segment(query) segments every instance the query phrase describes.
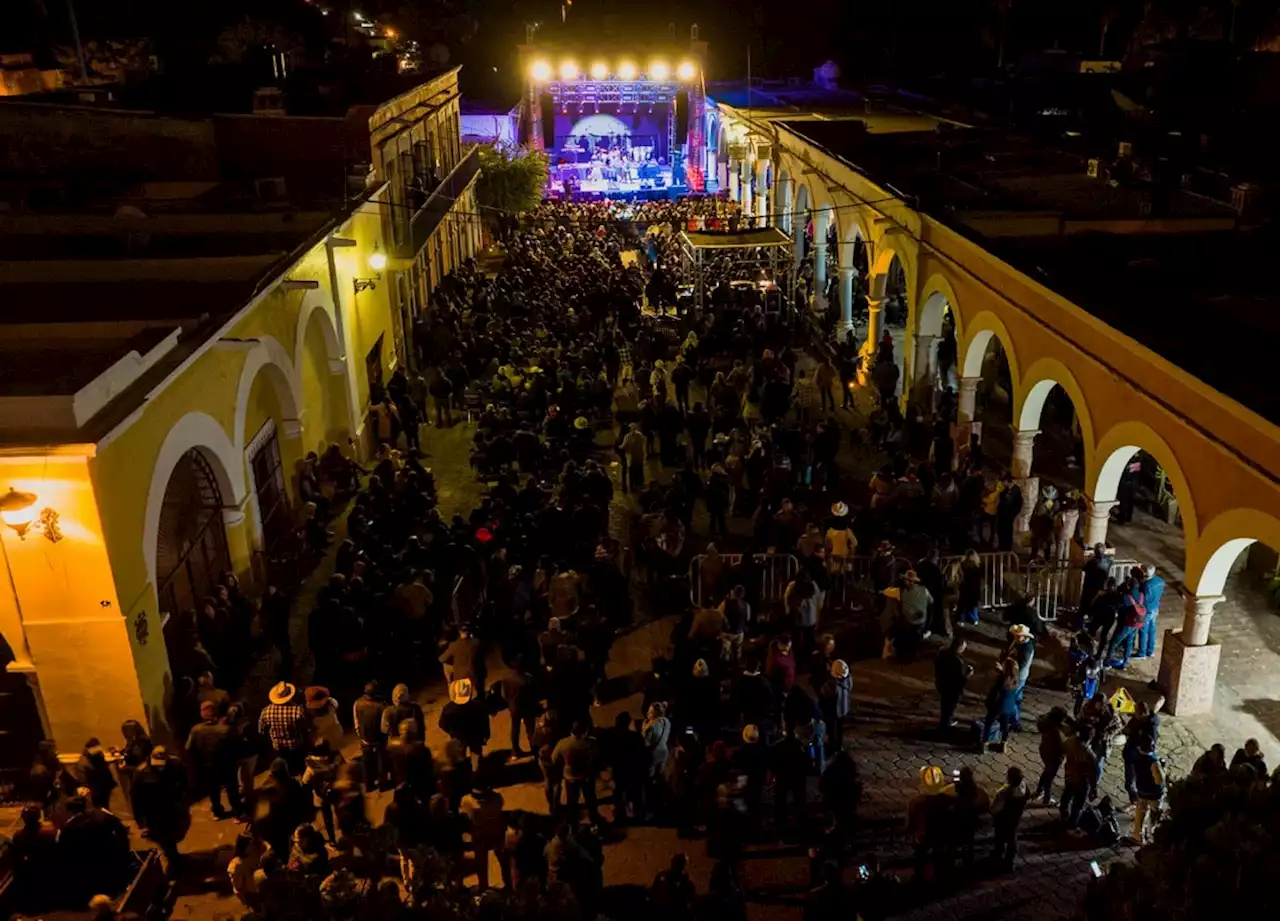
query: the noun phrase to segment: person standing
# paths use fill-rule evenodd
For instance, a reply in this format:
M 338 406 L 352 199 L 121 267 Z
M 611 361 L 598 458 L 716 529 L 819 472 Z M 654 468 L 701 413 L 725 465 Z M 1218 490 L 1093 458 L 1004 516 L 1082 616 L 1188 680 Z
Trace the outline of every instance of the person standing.
M 371 681 L 366 684 L 362 695 L 353 706 L 353 724 L 360 743 L 365 786 L 368 791 L 376 792 L 382 789 L 387 782 L 386 755 L 387 734 L 382 727 L 382 716 L 385 706 L 379 698 L 377 682 Z
M 991 807 L 995 834 L 993 856 L 996 862 L 1006 870 L 1012 870 L 1017 853 L 1017 833 L 1027 804 L 1031 796 L 1020 769 L 1014 765 L 1006 772 L 1006 783 L 996 794 Z
M 1074 737 L 1068 739 L 1065 745 L 1065 766 L 1064 789 L 1060 807 L 1060 811 L 1068 829 L 1073 829 L 1078 826 L 1082 809 L 1092 797 L 1096 784 L 1098 772 L 1098 760 L 1092 748 L 1091 728 L 1083 725 Z
M 1000 671 L 987 695 L 987 711 L 983 726 L 981 740 L 985 744 L 990 739 L 992 728 L 998 723 L 1000 730 L 999 742 L 1002 747 L 1007 740 L 1017 712 L 1017 664 L 1015 660 L 1005 658 L 1002 662 Z
M 658 792 L 669 755 L 669 744 L 672 724 L 666 715 L 666 703 L 658 701 L 649 706 L 642 729 L 645 745 L 649 756 L 645 794 L 646 800 L 646 811 L 652 815 L 658 804 Z
M 529 742 L 531 752 L 535 752 L 534 743 L 535 726 L 541 707 L 534 677 L 528 669 L 524 656 L 517 656 L 515 667 L 500 680 L 500 691 L 509 711 L 511 723 L 511 758 L 521 758 L 527 754 L 520 749 L 520 730 L 522 725 Z
M 474 684 L 468 679 L 459 679 L 450 684 L 450 702 L 442 709 L 439 722 L 442 730 L 465 747 L 468 753 L 478 758 L 483 755 L 483 748 L 490 736 L 490 720 L 484 700 L 476 696 Z
M 184 767 L 170 758 L 164 746 L 156 746 L 152 752 L 147 765 L 135 775 L 132 791 L 132 812 L 142 836 L 156 843 L 164 855 L 170 875 L 181 861 L 178 845 L 185 837 L 191 823 L 186 798 L 186 784 Z
M 227 814 L 222 805 L 222 789 L 226 789 L 228 802 L 233 813 L 238 814 L 244 810 L 239 794 L 228 726 L 219 718 L 216 703 L 207 700 L 200 705 L 201 722 L 191 729 L 187 743 L 187 750 L 190 756 L 195 789 L 198 796 L 208 796 L 212 812 L 216 819 L 223 819 Z
M 1084 579 L 1081 593 L 1079 609 L 1087 614 L 1091 609 L 1094 600 L 1103 589 L 1109 577 L 1113 558 L 1107 554 L 1105 545 L 1100 542 L 1094 545 L 1090 559 L 1083 566 Z
M 1038 719 L 1037 726 L 1040 735 L 1039 752 L 1043 767 L 1034 795 L 1041 798 L 1041 802 L 1048 807 L 1054 805 L 1052 790 L 1055 779 L 1062 767 L 1066 752 L 1064 733 L 1067 729 L 1068 715 L 1063 707 L 1054 707 Z
M 1012 725 L 1013 731 L 1021 731 L 1020 715 L 1025 688 L 1035 656 L 1035 644 L 1030 628 L 1023 623 L 1013 623 L 1009 629 L 1010 643 L 1005 653 L 1005 658 L 1012 659 L 1017 665 L 1017 684 Z
M 964 657 L 967 647 L 967 641 L 962 636 L 955 636 L 948 648 L 939 653 L 935 661 L 935 685 L 940 697 L 939 729 L 945 732 L 956 725 L 955 712 L 969 678 L 974 673 L 974 668 Z
M 472 791 L 461 799 L 459 814 L 469 822 L 479 889 L 483 893 L 489 886 L 489 858 L 491 853 L 496 854 L 500 867 L 505 861 L 506 823 L 504 813 L 504 799 L 501 793 L 495 790 L 485 771 L 481 771 L 476 778 Z
M 304 708 L 297 703 L 297 688 L 292 684 L 281 681 L 268 692 L 269 703 L 261 712 L 258 723 L 258 732 L 267 738 L 275 757 L 285 760 L 294 776 L 301 774 L 309 740 L 310 724 Z
M 1146 611 L 1146 617 L 1138 633 L 1136 658 L 1154 658 L 1158 634 L 1158 618 L 1160 606 L 1166 586 L 1165 580 L 1157 574 L 1154 566 L 1148 565 L 1145 569 L 1145 579 L 1143 583 L 1143 600 Z
M 1161 805 L 1163 801 L 1165 790 L 1165 779 L 1162 765 L 1156 752 L 1154 740 L 1145 737 L 1141 742 L 1139 754 L 1135 757 L 1135 783 L 1137 798 L 1133 821 L 1132 838 L 1140 845 L 1146 843 L 1146 818 L 1152 814 L 1153 825 L 1159 822 Z
M 579 799 L 584 799 L 591 823 L 596 826 L 600 823 L 595 786 L 597 761 L 595 743 L 588 737 L 589 727 L 585 721 L 579 720 L 574 723 L 570 736 L 563 739 L 556 745 L 552 755 L 553 759 L 563 772 L 566 804 L 571 819 L 576 816 Z

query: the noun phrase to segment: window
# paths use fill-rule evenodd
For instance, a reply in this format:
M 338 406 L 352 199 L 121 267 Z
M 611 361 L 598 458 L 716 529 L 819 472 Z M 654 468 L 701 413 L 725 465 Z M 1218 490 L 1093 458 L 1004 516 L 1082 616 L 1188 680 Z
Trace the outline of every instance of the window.
M 284 474 L 275 422 L 268 419 L 251 442 L 247 451 L 253 477 L 263 537 L 263 549 L 270 558 L 276 549 L 287 539 L 292 529 L 292 515 L 285 483 Z
M 383 361 L 382 357 L 384 336 L 380 335 L 375 344 L 366 357 L 366 369 L 369 391 L 369 403 L 380 402 L 385 394 L 383 375 Z

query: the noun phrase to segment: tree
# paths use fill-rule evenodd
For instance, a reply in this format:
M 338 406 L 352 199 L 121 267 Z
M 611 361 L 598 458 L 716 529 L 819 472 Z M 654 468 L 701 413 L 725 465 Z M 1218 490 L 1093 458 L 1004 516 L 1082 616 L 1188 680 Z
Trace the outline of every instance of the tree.
M 1242 767 L 1218 776 L 1193 776 L 1171 785 L 1167 819 L 1157 827 L 1152 843 L 1141 849 L 1133 866 L 1118 864 L 1091 885 L 1084 909 L 1087 921 L 1139 921 L 1176 918 L 1180 921 L 1214 921 L 1235 917 L 1280 917 L 1280 891 L 1275 884 L 1280 875 L 1280 783 L 1258 778 L 1249 767 Z
M 497 224 L 503 216 L 516 216 L 532 209 L 539 203 L 549 175 L 549 159 L 545 153 L 533 147 L 513 148 L 496 144 L 484 144 L 479 149 L 480 174 L 476 190 L 478 202 L 486 210 L 485 217 Z

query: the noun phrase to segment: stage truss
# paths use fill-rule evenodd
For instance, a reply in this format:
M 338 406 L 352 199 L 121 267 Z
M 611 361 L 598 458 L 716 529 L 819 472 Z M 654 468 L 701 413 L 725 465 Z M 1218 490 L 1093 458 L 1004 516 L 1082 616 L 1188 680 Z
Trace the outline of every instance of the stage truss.
M 694 231 L 687 230 L 680 233 L 682 260 L 686 269 L 692 270 L 695 308 L 700 312 L 704 307 L 706 290 L 704 274 L 709 257 L 727 255 L 731 273 L 744 269 L 754 273 L 763 270 L 767 272 L 767 287 L 776 287 L 786 298 L 788 305 L 794 303 L 795 281 L 794 243 L 791 237 L 775 226 L 734 232 Z M 755 278 L 737 280 L 757 283 Z

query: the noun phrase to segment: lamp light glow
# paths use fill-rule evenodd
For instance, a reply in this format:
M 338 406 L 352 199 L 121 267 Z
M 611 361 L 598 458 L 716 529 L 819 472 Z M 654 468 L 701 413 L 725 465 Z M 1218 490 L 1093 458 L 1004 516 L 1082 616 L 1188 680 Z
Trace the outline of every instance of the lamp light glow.
M 22 535 L 35 519 L 38 513 L 36 506 L 37 496 L 32 493 L 18 490 L 11 486 L 8 493 L 0 498 L 0 517 L 6 525 Z
M 533 63 L 530 70 L 531 77 L 536 82 L 545 82 L 551 79 L 552 71 L 550 64 L 544 60 L 538 60 Z
M 665 61 L 660 60 L 656 60 L 650 63 L 648 75 L 652 79 L 661 81 L 667 79 L 669 75 L 669 67 Z
M 697 73 L 697 69 L 694 63 L 689 61 L 685 61 L 680 64 L 677 70 L 677 74 L 680 80 L 685 81 L 690 81 L 694 79 Z
M 608 65 L 602 61 L 596 61 L 591 66 L 590 73 L 593 80 L 602 80 L 606 79 L 609 73 Z
M 561 63 L 559 72 L 562 80 L 575 80 L 579 75 L 579 71 L 576 63 L 571 60 L 567 60 Z
M 387 258 L 385 254 L 376 248 L 369 256 L 369 265 L 372 270 L 376 272 L 381 272 L 386 266 L 387 262 Z
M 623 80 L 635 80 L 637 73 L 637 69 L 635 64 L 628 61 L 623 61 L 619 66 L 617 72 L 619 77 Z

